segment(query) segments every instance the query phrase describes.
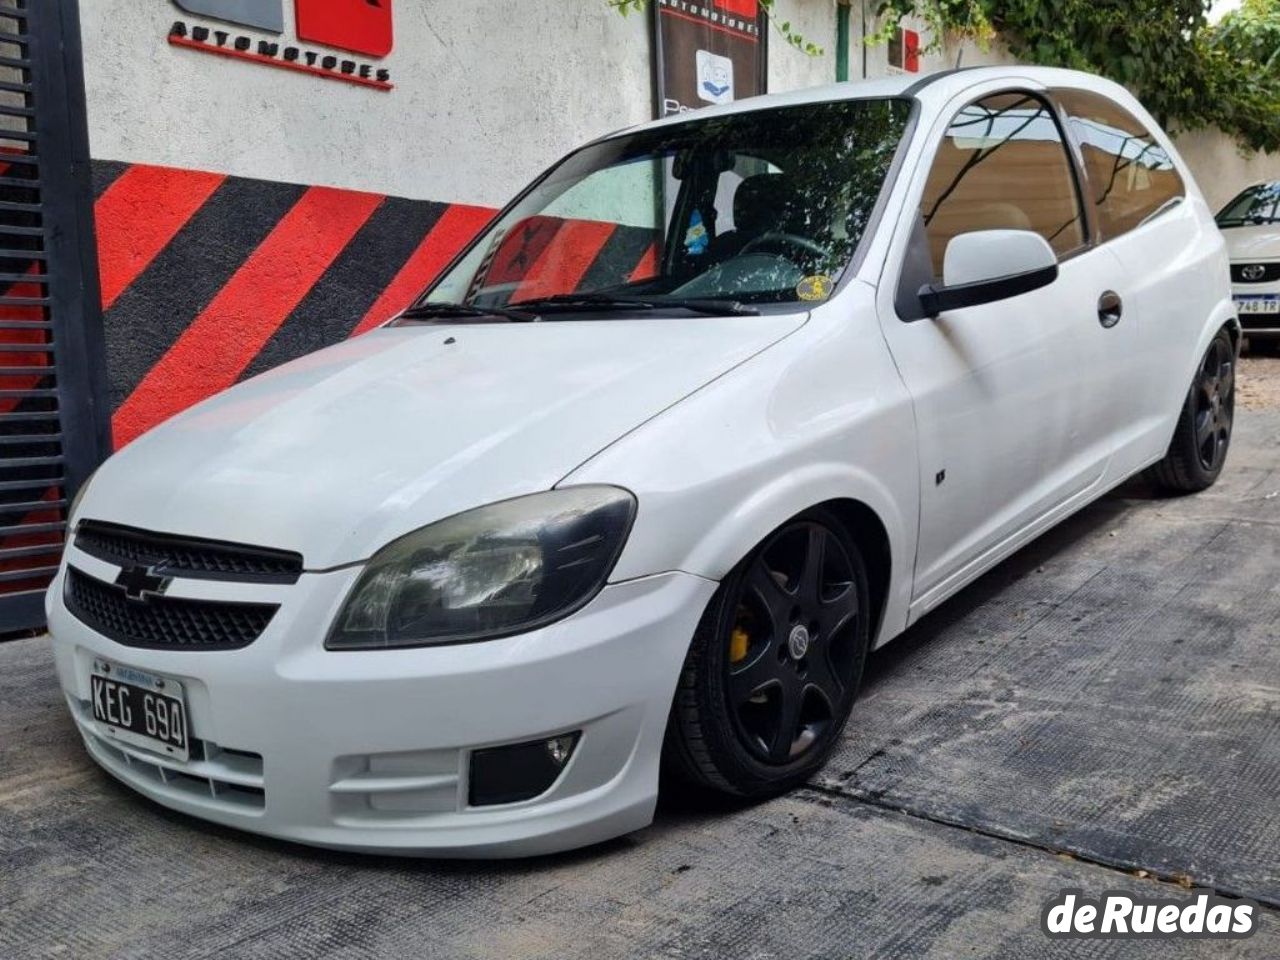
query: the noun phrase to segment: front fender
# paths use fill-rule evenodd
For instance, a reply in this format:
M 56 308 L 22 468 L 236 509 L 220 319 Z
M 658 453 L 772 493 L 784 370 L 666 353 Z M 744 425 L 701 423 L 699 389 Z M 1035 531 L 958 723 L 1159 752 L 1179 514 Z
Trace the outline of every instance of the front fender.
M 744 489 L 737 501 L 723 504 L 721 515 L 692 546 L 679 568 L 718 581 L 758 544 L 789 519 L 816 505 L 836 501 L 850 501 L 869 508 L 882 523 L 888 540 L 890 561 L 889 594 L 885 599 L 880 629 L 873 642 L 878 645 L 904 629 L 909 605 L 914 551 L 907 546 L 914 542 L 914 517 L 905 517 L 898 499 L 887 489 L 883 481 L 867 471 L 837 462 L 814 463 L 773 479 L 754 489 Z M 698 518 L 690 515 L 686 520 L 695 524 Z
M 878 644 L 905 628 L 917 531 L 919 478 L 912 406 L 871 314 L 841 311 L 816 312 L 810 325 L 642 426 L 564 478 L 560 484 L 613 483 L 634 491 L 639 503 L 635 525 L 612 576 L 618 581 L 676 569 L 718 581 L 775 528 L 804 509 L 832 500 L 858 501 L 875 513 L 887 534 L 891 560 Z
M 870 508 L 885 526 L 893 556 L 901 556 L 906 535 L 903 517 L 893 497 L 880 480 L 865 471 L 846 464 L 829 462 L 811 464 L 778 477 L 754 489 L 743 490 L 739 501 L 722 504 L 723 513 L 695 543 L 680 568 L 713 579 L 722 579 L 736 564 L 771 532 L 796 515 L 811 507 L 831 501 L 850 500 Z

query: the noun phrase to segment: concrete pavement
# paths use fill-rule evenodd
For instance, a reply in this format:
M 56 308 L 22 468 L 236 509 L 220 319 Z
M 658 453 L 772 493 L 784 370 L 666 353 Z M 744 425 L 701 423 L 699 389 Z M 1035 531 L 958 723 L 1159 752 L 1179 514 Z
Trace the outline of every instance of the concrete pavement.
M 595 849 L 529 862 L 485 864 L 376 859 L 314 851 L 221 830 L 161 809 L 116 784 L 89 761 L 64 713 L 43 639 L 0 644 L 0 958 L 375 957 L 573 958 L 1100 957 L 1275 957 L 1280 946 L 1280 410 L 1257 389 L 1238 416 L 1235 443 L 1221 483 L 1196 498 L 1160 499 L 1133 483 L 1041 538 L 873 658 L 866 687 L 837 756 L 808 788 L 776 801 L 709 813 L 667 808 L 649 829 Z M 1258 934 L 1245 941 L 1048 941 L 1039 930 L 1041 905 L 1066 886 L 1188 898 L 1193 885 L 1263 902 Z M 1245 362 L 1243 379 L 1265 368 Z

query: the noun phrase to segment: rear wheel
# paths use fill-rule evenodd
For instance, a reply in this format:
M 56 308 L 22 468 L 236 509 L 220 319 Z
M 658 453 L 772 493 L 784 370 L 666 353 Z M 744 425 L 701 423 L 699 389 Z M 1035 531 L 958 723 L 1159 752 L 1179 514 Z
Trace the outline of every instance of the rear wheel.
M 1148 475 L 1157 485 L 1171 492 L 1195 492 L 1208 488 L 1216 481 L 1225 462 L 1231 439 L 1234 413 L 1236 354 L 1230 335 L 1224 328 L 1214 337 L 1200 363 L 1185 401 L 1168 451 L 1165 458 L 1150 468 Z
M 774 532 L 725 578 L 701 620 L 685 663 L 670 718 L 664 755 L 667 771 L 686 783 L 738 796 L 759 797 L 783 792 L 804 781 L 824 763 L 850 714 L 869 644 L 869 602 L 866 569 L 859 549 L 833 512 L 819 508 L 804 513 Z

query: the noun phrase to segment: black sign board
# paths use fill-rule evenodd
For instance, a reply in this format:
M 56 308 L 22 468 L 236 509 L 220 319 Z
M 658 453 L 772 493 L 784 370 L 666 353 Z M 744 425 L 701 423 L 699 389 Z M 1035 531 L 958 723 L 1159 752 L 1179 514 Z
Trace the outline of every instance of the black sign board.
M 661 117 L 710 105 L 727 103 L 766 92 L 767 45 L 766 40 L 767 15 L 756 0 L 654 0 L 657 85 L 657 115 Z

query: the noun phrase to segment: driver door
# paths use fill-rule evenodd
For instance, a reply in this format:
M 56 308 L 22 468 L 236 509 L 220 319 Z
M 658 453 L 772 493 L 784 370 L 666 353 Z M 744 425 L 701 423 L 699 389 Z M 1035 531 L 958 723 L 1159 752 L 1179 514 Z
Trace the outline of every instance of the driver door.
M 1103 474 L 1108 454 L 1083 440 L 1080 396 L 1083 378 L 1094 375 L 1087 366 L 1081 325 L 1098 325 L 1089 295 L 1101 280 L 1119 282 L 1119 267 L 1107 251 L 1090 249 L 1076 179 L 1060 127 L 1048 104 L 1035 95 L 1019 92 L 987 96 L 960 109 L 937 138 L 935 152 L 913 187 L 911 237 L 898 268 L 891 258 L 881 285 L 881 326 L 915 408 L 920 470 L 920 525 L 911 616 L 914 620 L 1021 543 L 1037 523 L 1090 488 Z M 1034 230 L 1046 239 L 1059 258 L 1059 279 L 1044 288 L 996 302 L 944 312 L 936 318 L 904 321 L 895 305 L 927 283 L 941 280 L 943 257 L 949 240 L 960 233 L 992 229 Z

